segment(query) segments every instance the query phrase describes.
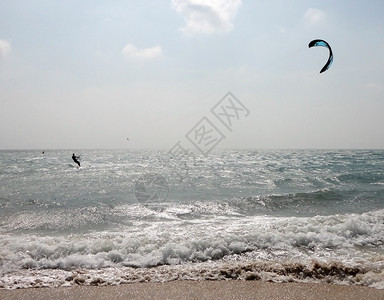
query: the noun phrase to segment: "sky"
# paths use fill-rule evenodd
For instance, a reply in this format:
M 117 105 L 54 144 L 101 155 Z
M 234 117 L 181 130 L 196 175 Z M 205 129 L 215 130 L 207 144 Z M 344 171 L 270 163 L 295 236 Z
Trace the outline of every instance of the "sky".
M 0 0 L 0 149 L 173 149 L 177 144 L 183 148 L 210 151 L 215 148 L 268 149 L 384 149 L 384 1 L 324 0 L 319 1 L 297 0 L 244 1 L 238 0 L 142 0 L 116 1 Z M 329 70 L 319 73 L 328 58 L 329 50 L 323 47 L 307 48 L 312 39 L 324 39 L 331 45 L 335 59 Z

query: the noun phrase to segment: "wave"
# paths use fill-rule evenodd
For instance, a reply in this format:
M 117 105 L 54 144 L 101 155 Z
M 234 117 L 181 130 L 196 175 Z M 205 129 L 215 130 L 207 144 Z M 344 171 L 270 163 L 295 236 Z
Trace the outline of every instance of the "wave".
M 374 260 L 381 259 L 384 252 L 384 210 L 376 211 L 359 215 L 354 214 L 319 216 L 311 218 L 283 217 L 229 217 L 219 216 L 196 220 L 176 218 L 180 212 L 168 210 L 155 211 L 141 207 L 141 212 L 131 210 L 131 216 L 137 213 L 137 218 L 133 219 L 124 226 L 120 224 L 112 229 L 102 231 L 98 228 L 88 227 L 89 232 L 73 230 L 61 235 L 44 235 L 42 231 L 37 234 L 0 235 L 1 254 L 0 265 L 3 272 L 27 268 L 43 269 L 47 268 L 68 270 L 74 268 L 132 267 L 149 267 L 219 260 L 229 256 L 240 255 L 252 260 L 272 260 L 286 258 L 308 260 L 325 258 L 338 260 L 342 259 L 370 264 Z
M 384 190 L 377 190 L 374 194 L 370 193 L 364 194 L 364 192 L 354 189 L 346 190 L 345 191 L 325 188 L 323 189 L 304 192 L 288 193 L 250 196 L 236 197 L 228 201 L 231 205 L 238 207 L 239 211 L 245 215 L 262 214 L 269 214 L 279 216 L 304 216 L 327 215 L 338 213 L 361 213 L 377 209 L 382 207 L 382 199 L 384 199 Z
M 120 226 L 126 226 L 138 220 L 143 220 L 148 222 L 162 220 L 204 220 L 208 218 L 237 218 L 257 216 L 286 217 L 303 217 L 326 216 L 337 214 L 359 214 L 380 209 L 384 195 L 384 190 L 375 192 L 376 199 L 370 198 L 371 194 L 367 196 L 356 190 L 343 191 L 326 189 L 304 192 L 234 197 L 220 200 L 201 200 L 191 201 L 170 199 L 166 202 L 154 201 L 148 201 L 144 204 L 136 203 L 129 203 L 106 200 L 95 200 L 90 206 L 88 201 L 78 201 L 75 206 L 61 201 L 45 202 L 33 199 L 23 201 L 5 198 L 0 198 L 0 204 L 3 210 L 3 214 L 0 218 L 0 232 L 25 231 L 32 232 L 45 231 L 59 232 L 86 231 L 98 229 L 103 230 Z

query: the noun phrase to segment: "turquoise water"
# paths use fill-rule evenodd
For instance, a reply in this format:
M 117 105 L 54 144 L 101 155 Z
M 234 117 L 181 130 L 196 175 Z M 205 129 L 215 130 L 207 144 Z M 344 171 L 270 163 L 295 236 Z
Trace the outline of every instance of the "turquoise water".
M 0 151 L 0 269 L 2 276 L 0 283 L 5 288 L 72 285 L 79 273 L 86 274 L 83 284 L 91 284 L 96 277 L 101 279 L 98 284 L 115 284 L 137 281 L 164 281 L 177 279 L 254 279 L 278 281 L 321 281 L 348 284 L 360 284 L 384 289 L 384 150 L 282 150 L 278 151 L 232 150 L 212 152 L 206 157 L 195 152 L 175 159 L 162 151 L 126 151 L 84 150 L 75 152 L 81 155 L 81 168 L 71 160 L 72 152 L 64 150 L 50 150 L 43 154 L 39 151 Z

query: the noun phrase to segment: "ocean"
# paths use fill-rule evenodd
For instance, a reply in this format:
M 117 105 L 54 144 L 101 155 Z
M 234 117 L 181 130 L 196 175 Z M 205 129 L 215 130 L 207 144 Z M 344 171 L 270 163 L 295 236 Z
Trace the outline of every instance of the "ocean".
M 52 287 L 78 285 L 115 285 L 133 282 L 162 282 L 174 280 L 258 280 L 278 282 L 309 282 L 360 285 L 384 289 L 384 150 L 220 150 L 204 155 L 193 152 L 174 157 L 165 151 L 143 150 L 76 150 L 76 154 L 82 156 L 80 169 L 71 159 L 72 151 L 67 150 L 25 151 L 5 151 L 0 151 L 0 287 L 8 289 L 35 287 Z

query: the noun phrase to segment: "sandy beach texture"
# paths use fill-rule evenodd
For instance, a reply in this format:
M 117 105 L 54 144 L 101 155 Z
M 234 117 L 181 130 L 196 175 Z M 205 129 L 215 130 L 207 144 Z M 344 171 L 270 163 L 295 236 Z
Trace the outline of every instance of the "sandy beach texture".
M 175 281 L 163 283 L 139 283 L 127 284 L 116 286 L 82 286 L 55 288 L 36 288 L 13 290 L 0 290 L 0 299 L 8 300 L 19 299 L 32 299 L 36 300 L 43 299 L 87 299 L 91 300 L 104 299 L 222 299 L 256 299 L 260 300 L 267 299 L 304 299 L 308 300 L 317 299 L 357 300 L 360 299 L 369 300 L 373 299 L 377 300 L 384 299 L 384 290 L 380 290 L 366 287 L 319 284 L 289 283 L 275 283 L 256 281 Z

